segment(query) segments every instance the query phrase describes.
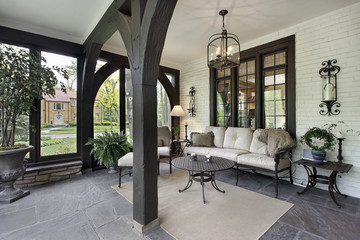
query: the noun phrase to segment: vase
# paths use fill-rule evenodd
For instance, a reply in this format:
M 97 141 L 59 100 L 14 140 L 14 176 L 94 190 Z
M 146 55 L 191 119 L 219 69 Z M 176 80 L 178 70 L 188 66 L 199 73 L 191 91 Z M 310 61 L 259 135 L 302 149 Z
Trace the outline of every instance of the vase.
M 0 182 L 2 182 L 2 190 L 0 193 L 0 203 L 11 203 L 25 196 L 30 194 L 30 190 L 25 190 L 19 189 L 14 187 L 14 183 L 19 177 L 23 176 L 26 170 L 27 162 L 24 158 L 26 154 L 35 148 L 32 146 L 28 146 L 28 147 L 17 149 L 10 150 L 0 151 Z
M 118 173 L 117 169 L 116 171 L 116 167 L 115 163 L 111 163 L 110 166 L 108 173 L 113 174 L 114 173 Z
M 322 165 L 324 161 L 326 158 L 326 151 L 322 150 L 312 150 L 312 154 L 313 158 L 315 164 L 320 165 Z

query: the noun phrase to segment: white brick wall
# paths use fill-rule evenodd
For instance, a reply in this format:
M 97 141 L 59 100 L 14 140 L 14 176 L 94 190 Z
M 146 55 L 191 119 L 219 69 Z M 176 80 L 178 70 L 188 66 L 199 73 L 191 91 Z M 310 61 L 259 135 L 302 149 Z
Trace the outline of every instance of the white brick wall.
M 242 50 L 260 45 L 291 35 L 295 34 L 296 47 L 296 114 L 297 136 L 302 136 L 309 127 L 320 126 L 326 123 L 336 123 L 343 120 L 346 125 L 356 131 L 360 131 L 360 54 L 360 2 L 350 6 L 307 21 L 297 25 L 262 37 L 240 45 Z M 206 57 L 190 62 L 181 66 L 180 71 L 180 92 L 181 104 L 185 109 L 186 103 L 185 95 L 189 92 L 189 86 L 195 86 L 196 92 L 196 112 L 197 116 L 193 118 L 187 117 L 181 118 L 182 125 L 186 120 L 189 124 L 189 131 L 201 131 L 203 127 L 209 124 L 209 71 L 206 64 Z M 321 98 L 321 83 L 318 73 L 322 62 L 331 59 L 337 59 L 341 70 L 338 76 L 338 100 L 341 104 L 339 116 L 320 116 L 319 111 L 319 105 Z M 337 180 L 341 191 L 351 196 L 360 197 L 360 136 L 348 134 L 343 144 L 343 150 L 344 162 L 355 165 L 351 171 Z M 305 183 L 306 175 L 302 167 L 297 166 L 295 177 L 297 183 Z M 298 146 L 294 153 L 294 160 L 300 159 L 303 146 Z M 329 153 L 329 160 L 336 160 L 337 152 Z M 317 184 L 319 188 L 327 189 L 323 184 Z

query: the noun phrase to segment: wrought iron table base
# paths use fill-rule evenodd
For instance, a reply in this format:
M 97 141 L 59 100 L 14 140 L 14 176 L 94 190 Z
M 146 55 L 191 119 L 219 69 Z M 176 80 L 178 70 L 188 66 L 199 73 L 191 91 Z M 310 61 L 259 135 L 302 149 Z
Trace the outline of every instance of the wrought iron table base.
M 348 196 L 346 195 L 341 193 L 336 183 L 336 179 L 338 172 L 339 171 L 334 171 L 329 175 L 331 176 L 318 175 L 317 172 L 316 167 L 312 167 L 312 172 L 311 170 L 308 166 L 304 165 L 303 165 L 308 175 L 308 181 L 306 186 L 304 190 L 300 192 L 296 192 L 299 194 L 305 193 L 307 191 L 311 188 L 315 186 L 317 182 L 325 184 L 328 184 L 328 187 L 329 193 L 332 199 L 339 208 L 342 205 L 338 203 L 335 197 L 334 192 L 334 191 L 340 195 L 346 198 Z
M 189 171 L 189 177 L 188 182 L 185 187 L 184 189 L 179 189 L 179 192 L 183 192 L 191 187 L 193 181 L 200 182 L 200 183 L 202 186 L 203 203 L 206 203 L 204 192 L 204 183 L 210 181 L 213 187 L 218 191 L 222 193 L 225 193 L 225 190 L 221 190 L 217 185 L 215 179 L 215 172 L 204 172 L 194 173 L 193 171 Z

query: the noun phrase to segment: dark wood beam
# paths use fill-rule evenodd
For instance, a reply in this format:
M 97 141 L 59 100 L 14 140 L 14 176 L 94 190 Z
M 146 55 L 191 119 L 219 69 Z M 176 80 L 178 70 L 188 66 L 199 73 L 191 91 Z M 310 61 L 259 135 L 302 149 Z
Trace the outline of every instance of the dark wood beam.
M 117 26 L 112 23 L 113 14 L 117 13 L 119 10 L 125 7 L 124 12 L 128 8 L 130 0 L 113 0 L 113 2 L 109 7 L 99 22 L 95 27 L 94 29 L 85 41 L 83 45 L 84 47 L 84 51 L 87 52 L 89 51 L 92 44 L 95 43 L 102 45 L 117 31 Z
M 88 142 L 89 138 L 93 138 L 94 134 L 93 131 L 93 117 L 94 93 L 96 97 L 96 95 L 97 89 L 93 89 L 94 79 L 94 74 L 98 58 L 101 51 L 102 45 L 94 43 L 91 46 L 84 59 L 82 81 L 79 89 L 81 97 L 78 115 L 78 121 L 81 125 L 80 132 L 80 143 L 81 149 L 80 153 L 83 164 L 83 169 L 88 169 L 94 166 L 92 157 L 90 156 L 91 146 L 84 145 Z
M 133 211 L 134 225 L 138 230 L 143 231 L 148 227 L 158 224 L 158 206 L 157 183 L 157 119 L 156 108 L 157 102 L 156 91 L 156 87 L 159 71 L 159 65 L 168 26 L 176 4 L 177 0 L 131 0 L 131 17 L 119 12 L 113 17 L 113 22 L 117 27 L 123 39 L 128 55 L 132 78 L 134 96 L 134 151 L 133 168 L 134 172 L 133 177 Z

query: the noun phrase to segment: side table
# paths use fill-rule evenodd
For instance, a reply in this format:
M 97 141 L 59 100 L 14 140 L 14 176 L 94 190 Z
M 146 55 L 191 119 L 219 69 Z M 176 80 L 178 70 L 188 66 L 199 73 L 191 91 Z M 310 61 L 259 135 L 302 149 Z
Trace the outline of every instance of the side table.
M 341 193 L 337 186 L 336 182 L 336 178 L 338 173 L 347 173 L 351 169 L 353 165 L 340 162 L 333 162 L 331 161 L 325 162 L 321 165 L 317 165 L 311 160 L 302 159 L 295 162 L 295 164 L 302 165 L 305 169 L 308 175 L 308 181 L 306 186 L 304 190 L 297 193 L 300 194 L 304 193 L 311 188 L 315 186 L 317 182 L 324 184 L 328 184 L 328 188 L 330 195 L 332 199 L 338 207 L 342 206 L 336 200 L 334 193 L 334 191 L 343 197 L 347 197 L 347 195 Z M 317 174 L 317 168 L 321 169 L 332 170 L 331 175 L 327 176 Z
M 184 154 L 184 150 L 188 142 L 190 142 L 190 140 L 186 139 L 177 139 L 179 140 L 174 139 L 173 142 L 175 143 L 176 147 L 175 153 L 179 156 L 177 157 L 182 157 L 186 154 Z M 182 146 L 182 143 L 184 143 L 184 146 Z

